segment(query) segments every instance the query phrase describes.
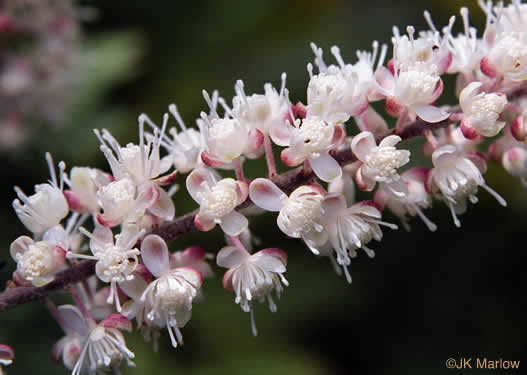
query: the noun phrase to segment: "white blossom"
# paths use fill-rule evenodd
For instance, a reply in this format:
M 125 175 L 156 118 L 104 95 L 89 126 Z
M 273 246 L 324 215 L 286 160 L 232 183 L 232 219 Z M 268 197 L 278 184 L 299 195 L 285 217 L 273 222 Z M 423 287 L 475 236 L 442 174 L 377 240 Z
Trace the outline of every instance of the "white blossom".
M 318 222 L 323 212 L 321 205 L 323 198 L 324 191 L 320 186 L 312 185 L 308 185 L 300 186 L 291 193 L 289 197 L 272 182 L 270 180 L 262 178 L 257 178 L 250 184 L 249 191 L 249 196 L 253 203 L 267 211 L 279 212 L 277 220 L 278 227 L 286 234 L 291 237 L 298 238 L 302 237 L 314 227 L 320 230 L 322 228 Z
M 373 190 L 377 182 L 385 189 L 389 190 L 398 196 L 402 196 L 407 195 L 406 186 L 400 182 L 400 178 L 397 169 L 409 162 L 410 152 L 407 150 L 396 150 L 395 145 L 401 141 L 400 136 L 392 135 L 385 137 L 377 146 L 372 133 L 368 132 L 361 132 L 352 139 L 351 149 L 355 155 L 362 164 L 358 169 L 356 173 L 356 179 L 358 186 L 361 190 L 369 191 Z
M 248 189 L 246 182 L 237 181 L 231 178 L 226 178 L 219 181 L 213 173 L 205 169 L 195 169 L 187 178 L 186 183 L 187 189 L 192 198 L 201 206 L 195 220 L 196 227 L 200 230 L 205 231 L 211 230 L 218 223 L 225 233 L 234 236 L 240 234 L 248 225 L 248 220 L 241 214 L 234 209 L 247 199 Z
M 35 185 L 35 193 L 29 197 L 25 195 L 19 187 L 15 187 L 15 191 L 19 199 L 14 199 L 12 205 L 17 215 L 26 228 L 38 236 L 50 228 L 58 224 L 69 212 L 68 204 L 64 196 L 63 191 L 64 174 L 65 166 L 64 162 L 59 162 L 59 178 L 58 180 L 50 153 L 46 153 L 46 157 L 51 177 L 51 181 L 46 184 Z
M 249 254 L 246 249 L 233 246 L 226 246 L 220 250 L 216 257 L 218 266 L 229 269 L 224 275 L 223 282 L 224 288 L 235 293 L 235 303 L 240 305 L 244 312 L 250 312 L 252 333 L 256 336 L 257 332 L 254 320 L 254 313 L 252 303 L 255 299 L 260 302 L 268 301 L 269 307 L 272 312 L 276 312 L 277 308 L 270 294 L 274 291 L 279 299 L 283 289 L 282 284 L 286 286 L 290 285 L 282 274 L 286 272 L 287 256 L 283 250 L 275 248 L 264 249 L 253 254 Z
M 90 242 L 89 246 L 93 256 L 69 252 L 67 258 L 76 258 L 96 260 L 95 272 L 98 278 L 103 282 L 111 284 L 111 290 L 107 300 L 110 303 L 114 302 L 117 309 L 120 313 L 121 309 L 117 288 L 118 283 L 134 278 L 132 274 L 139 262 L 138 257 L 140 253 L 135 246 L 137 242 L 145 232 L 144 228 L 140 230 L 137 225 L 129 223 L 124 225 L 120 234 L 115 235 L 115 241 L 111 230 L 105 227 L 97 225 L 92 234 L 85 229 L 80 227 L 81 233 L 90 238 Z
M 172 345 L 175 349 L 178 344 L 183 344 L 183 338 L 179 328 L 184 327 L 191 317 L 192 303 L 203 281 L 203 277 L 199 271 L 190 267 L 170 268 L 170 256 L 165 241 L 157 235 L 149 235 L 142 241 L 141 250 L 141 257 L 147 268 L 156 279 L 149 284 L 143 279 L 137 276 L 124 282 L 121 287 L 127 295 L 134 300 L 126 305 L 123 313 L 129 317 L 136 317 L 140 327 L 146 323 L 148 329 L 166 327 L 169 333 Z
M 473 82 L 461 91 L 460 98 L 460 105 L 463 112 L 463 119 L 461 125 L 461 129 L 466 138 L 471 139 L 475 138 L 478 134 L 487 137 L 494 137 L 505 125 L 505 121 L 498 121 L 501 113 L 503 112 L 508 102 L 506 96 L 500 93 L 492 93 L 488 94 L 484 92 L 478 92 L 483 84 L 479 82 Z
M 467 207 L 467 199 L 474 203 L 478 201 L 476 194 L 480 186 L 489 192 L 502 206 L 506 206 L 505 200 L 489 187 L 486 184 L 482 175 L 486 170 L 486 160 L 480 153 L 460 153 L 453 145 L 446 145 L 436 149 L 432 155 L 432 159 L 434 167 L 430 172 L 427 183 L 427 189 L 432 192 L 439 194 L 448 206 L 451 212 L 455 225 L 460 227 L 460 222 L 455 213 L 461 214 L 465 212 Z

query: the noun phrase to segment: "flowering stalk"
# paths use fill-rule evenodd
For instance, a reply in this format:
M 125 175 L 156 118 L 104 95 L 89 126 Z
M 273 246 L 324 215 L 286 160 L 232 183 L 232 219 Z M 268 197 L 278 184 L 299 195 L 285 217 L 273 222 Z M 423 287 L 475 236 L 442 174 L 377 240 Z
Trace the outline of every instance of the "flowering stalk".
M 488 156 L 527 184 L 527 84 L 527 42 L 511 31 L 523 28 L 523 22 L 516 23 L 527 6 L 517 0 L 509 7 L 481 4 L 488 18 L 484 39 L 478 40 L 468 24 L 468 10 L 461 10 L 466 33 L 452 36 L 453 16 L 440 33 L 426 11 L 425 16 L 431 30 L 416 35 L 414 27 L 408 26 L 404 36 L 394 27 L 393 56 L 384 67 L 388 46 L 373 42 L 371 51 L 358 51 L 356 64 L 346 63 L 335 45 L 330 50 L 337 64 L 326 64 L 322 49 L 313 44 L 314 64 L 308 63 L 307 104 L 291 104 L 283 73 L 279 91 L 267 82 L 263 94 L 246 94 L 242 80 L 237 80 L 231 106 L 217 91 L 202 93 L 209 111 L 200 113 L 195 130 L 186 127 L 175 105 L 168 106 L 180 129 L 168 129 L 169 114 L 164 114 L 160 127 L 144 113 L 138 117 L 139 141 L 122 146 L 107 130 L 94 130 L 111 170 L 111 174 L 90 168 L 73 168 L 68 177 L 65 163 L 59 163 L 59 179 L 50 154 L 46 155 L 52 180 L 47 184 L 36 185 L 34 194 L 28 196 L 16 187 L 15 212 L 34 237 L 21 236 L 11 243 L 10 252 L 17 265 L 11 289 L 0 295 L 0 311 L 44 296 L 56 289 L 69 288 L 77 306 L 66 305 L 52 310 L 66 328 L 66 336 L 58 342 L 54 354 L 62 354 L 64 364 L 74 375 L 117 368 L 123 359 L 131 366 L 134 355 L 127 347 L 120 329 L 130 330 L 133 319 L 141 332 L 157 349 L 158 337 L 167 332 L 174 348 L 183 344 L 183 330 L 191 319 L 194 301 L 201 297 L 203 283 L 214 275 L 205 250 L 195 246 L 171 253 L 166 243 L 192 231 L 208 232 L 217 226 L 224 232 L 227 244 L 215 256 L 217 266 L 227 269 L 223 276 L 223 287 L 234 294 L 234 302 L 250 315 L 252 333 L 257 334 L 254 313 L 255 302 L 266 302 L 273 313 L 278 309 L 273 296 L 280 297 L 286 286 L 287 252 L 277 248 L 254 249 L 261 242 L 249 229 L 249 217 L 268 211 L 275 212 L 277 227 L 287 236 L 300 239 L 315 256 L 328 259 L 337 273 L 351 283 L 350 263 L 361 254 L 376 257 L 370 243 L 382 240 L 385 227 L 396 231 L 400 226 L 383 220 L 383 210 L 390 210 L 408 231 L 411 217 L 418 217 L 432 233 L 438 227 L 423 211 L 439 200 L 450 210 L 455 226 L 462 226 L 458 216 L 467 210 L 468 202 L 476 204 L 480 187 L 506 207 L 506 201 L 486 183 L 487 157 L 482 151 L 482 140 L 501 135 L 489 148 Z M 171 197 L 182 174 L 187 174 L 184 187 L 200 209 L 174 219 L 176 207 Z M 419 136 L 424 138 L 423 155 L 431 160 L 433 168 L 406 165 L 413 160 L 401 141 Z M 443 74 L 458 74 L 456 91 L 460 104 L 438 108 L 435 103 L 443 91 Z M 269 179 L 260 177 L 248 182 L 244 176 L 242 163 L 266 155 Z M 283 148 L 280 155 L 284 165 L 297 168 L 277 176 L 271 142 Z M 369 104 L 383 99 L 387 113 L 398 119 L 393 129 Z M 356 202 L 355 189 L 374 193 L 372 199 Z M 90 216 L 95 224 L 91 230 L 81 226 Z M 236 178 L 225 177 L 219 172 L 233 169 Z M 80 281 L 85 295 L 77 294 L 76 283 Z M 352 129 L 348 122 L 353 116 L 359 131 Z M 71 213 L 64 226 L 60 224 Z

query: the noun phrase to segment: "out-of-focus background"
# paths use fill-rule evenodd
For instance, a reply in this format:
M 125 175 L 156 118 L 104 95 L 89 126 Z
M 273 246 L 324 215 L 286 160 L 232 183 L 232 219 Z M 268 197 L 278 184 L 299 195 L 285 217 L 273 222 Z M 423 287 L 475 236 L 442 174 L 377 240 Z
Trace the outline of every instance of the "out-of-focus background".
M 486 182 L 506 198 L 510 206 L 504 209 L 482 189 L 479 203 L 462 216 L 462 229 L 454 228 L 446 207 L 439 203 L 428 214 L 439 226 L 438 232 L 430 233 L 419 220 L 412 221 L 413 232 L 386 230 L 383 242 L 372 245 L 378 254 L 371 260 L 361 252 L 351 265 L 352 286 L 336 274 L 326 259 L 317 259 L 297 240 L 288 239 L 277 229 L 273 213 L 251 219 L 251 228 L 263 241 L 262 247 L 282 247 L 290 256 L 286 277 L 290 283 L 273 315 L 264 304 L 255 306 L 259 337 L 251 337 L 249 317 L 221 287 L 222 270 L 216 268 L 216 278 L 204 284 L 205 303 L 194 304 L 192 320 L 183 330 L 186 345 L 174 351 L 164 333 L 157 353 L 136 333 L 127 335 L 128 345 L 136 354 L 137 369 L 122 368 L 124 374 L 350 374 L 446 374 L 445 361 L 451 357 L 484 357 L 491 359 L 525 360 L 527 329 L 525 226 L 527 215 L 527 192 L 499 166 L 490 164 Z M 372 41 L 389 42 L 394 24 L 403 29 L 410 23 L 420 30 L 426 27 L 422 14 L 425 7 L 430 10 L 437 25 L 442 25 L 465 4 L 470 8 L 471 22 L 481 30 L 485 20 L 475 1 L 433 0 L 423 3 L 412 1 L 281 0 L 105 1 L 82 1 L 88 9 L 80 36 L 81 46 L 75 58 L 73 82 L 61 99 L 69 105 L 58 106 L 62 120 L 61 126 L 30 125 L 25 143 L 1 150 L 1 167 L 0 246 L 0 284 L 5 284 L 15 266 L 8 253 L 9 243 L 26 232 L 11 209 L 15 183 L 28 192 L 48 177 L 43 155 L 46 150 L 70 166 L 87 165 L 108 169 L 91 128 L 107 128 L 123 143 L 137 140 L 137 116 L 143 111 L 158 121 L 170 103 L 176 103 L 188 125 L 206 108 L 200 90 L 218 89 L 226 97 L 232 96 L 235 79 L 244 79 L 247 92 L 262 92 L 265 81 L 279 85 L 281 72 L 287 72 L 292 101 L 304 100 L 308 76 L 305 65 L 314 59 L 308 43 L 313 41 L 328 51 L 333 44 L 339 45 L 346 61 L 354 62 L 356 49 L 370 49 Z M 50 361 L 50 346 L 63 335 L 42 304 L 32 303 L 0 315 L 0 343 L 9 343 L 16 351 L 15 363 L 6 369 L 9 374 L 67 374 L 65 368 Z M 195 243 L 214 253 L 222 246 L 222 236 L 217 228 L 213 233 L 187 236 L 171 246 L 175 250 Z M 177 213 L 182 214 L 196 208 L 183 192 L 176 194 Z M 249 177 L 263 173 L 263 163 L 246 163 Z M 419 155 L 419 142 L 412 141 L 409 146 Z M 7 45 L 6 39 L 0 38 L 0 51 Z M 65 296 L 54 295 L 58 302 L 68 301 Z M 447 80 L 446 90 L 452 91 L 452 82 Z M 388 214 L 386 220 L 394 222 L 398 220 Z

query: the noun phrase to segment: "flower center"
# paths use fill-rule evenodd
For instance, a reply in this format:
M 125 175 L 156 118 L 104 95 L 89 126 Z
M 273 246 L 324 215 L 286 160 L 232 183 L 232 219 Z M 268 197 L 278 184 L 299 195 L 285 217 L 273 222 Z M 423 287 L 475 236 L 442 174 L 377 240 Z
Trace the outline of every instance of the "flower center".
M 405 150 L 398 150 L 392 146 L 387 146 L 385 147 L 377 147 L 371 151 L 369 155 L 366 158 L 366 164 L 375 171 L 375 179 L 378 181 L 383 181 L 389 178 L 395 178 L 397 174 L 397 169 L 409 162 L 409 152 Z
M 52 272 L 54 264 L 52 250 L 48 245 L 38 244 L 29 245 L 29 250 L 19 257 L 18 262 L 18 268 L 22 275 L 25 279 L 31 281 L 35 278 L 40 277 Z
M 307 118 L 302 121 L 300 128 L 298 128 L 297 135 L 302 142 L 305 151 L 310 154 L 313 153 L 323 151 L 331 145 L 334 131 L 334 127 L 329 125 L 323 120 L 316 118 Z
M 201 213 L 210 218 L 220 218 L 230 213 L 237 205 L 237 197 L 235 180 L 230 179 L 220 181 L 214 186 L 210 192 L 203 197 L 201 207 Z

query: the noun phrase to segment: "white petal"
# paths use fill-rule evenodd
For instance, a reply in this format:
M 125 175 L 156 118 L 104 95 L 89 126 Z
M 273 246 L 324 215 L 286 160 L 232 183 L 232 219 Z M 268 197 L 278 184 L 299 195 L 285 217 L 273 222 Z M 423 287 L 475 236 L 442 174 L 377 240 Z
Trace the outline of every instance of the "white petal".
M 196 202 L 200 203 L 199 195 L 204 193 L 210 189 L 215 183 L 215 179 L 211 172 L 203 168 L 195 169 L 195 170 L 187 176 L 186 183 L 187 191 Z
M 248 222 L 247 218 L 243 215 L 234 210 L 231 213 L 221 218 L 220 226 L 225 233 L 231 236 L 236 236 L 245 230 L 248 226 Z
M 120 288 L 126 295 L 135 300 L 138 300 L 148 285 L 146 281 L 141 277 L 136 275 L 130 280 L 126 280 L 118 284 Z
M 254 204 L 268 211 L 278 212 L 287 200 L 287 195 L 278 188 L 274 183 L 267 179 L 263 178 L 257 178 L 250 184 L 249 191 L 249 197 Z
M 362 132 L 353 137 L 351 144 L 351 150 L 359 160 L 365 162 L 367 156 L 376 145 L 374 137 L 371 132 Z
M 173 219 L 175 214 L 175 207 L 173 202 L 167 192 L 160 188 L 158 188 L 159 198 L 155 204 L 149 207 L 149 211 L 156 216 L 161 218 L 166 221 L 169 221 Z
M 67 327 L 73 330 L 80 335 L 84 336 L 88 334 L 88 328 L 85 320 L 81 313 L 77 307 L 72 305 L 62 305 L 57 308 L 59 313 Z
M 250 259 L 250 262 L 260 267 L 266 271 L 280 273 L 286 272 L 286 267 L 278 258 L 265 254 L 260 251 L 252 255 Z
M 386 137 L 379 143 L 379 147 L 392 147 L 399 143 L 401 141 L 401 137 L 400 137 L 396 135 L 391 135 Z
M 479 82 L 472 82 L 461 91 L 459 99 L 461 108 L 464 112 L 470 110 L 470 108 L 472 100 L 479 90 L 483 83 Z
M 144 238 L 141 245 L 141 256 L 145 265 L 154 276 L 158 277 L 169 271 L 169 254 L 167 246 L 164 240 L 160 236 L 151 234 Z
M 432 155 L 432 159 L 434 166 L 436 166 L 441 163 L 441 159 L 447 157 L 452 154 L 455 154 L 457 150 L 455 146 L 451 145 L 445 145 L 435 150 Z
M 338 163 L 333 157 L 326 153 L 321 155 L 317 158 L 310 159 L 310 163 L 314 173 L 323 181 L 328 182 L 335 180 L 337 178 L 342 176 L 342 169 Z
M 437 107 L 430 105 L 425 105 L 413 108 L 412 108 L 419 117 L 425 121 L 431 123 L 436 123 L 446 119 L 451 115 L 447 112 L 443 111 Z
M 20 236 L 15 241 L 14 240 L 10 246 L 10 253 L 13 259 L 13 260 L 17 261 L 17 258 L 18 254 L 23 254 L 28 250 L 28 246 L 34 242 L 30 237 L 26 236 Z
M 238 248 L 234 246 L 226 246 L 219 251 L 216 257 L 216 261 L 219 267 L 230 268 L 237 266 L 241 263 L 248 257 L 250 256 L 246 250 Z
M 91 236 L 90 243 L 90 248 L 93 254 L 103 251 L 109 245 L 113 245 L 113 233 L 109 228 L 98 225 L 97 224 Z

